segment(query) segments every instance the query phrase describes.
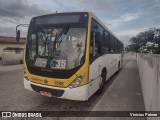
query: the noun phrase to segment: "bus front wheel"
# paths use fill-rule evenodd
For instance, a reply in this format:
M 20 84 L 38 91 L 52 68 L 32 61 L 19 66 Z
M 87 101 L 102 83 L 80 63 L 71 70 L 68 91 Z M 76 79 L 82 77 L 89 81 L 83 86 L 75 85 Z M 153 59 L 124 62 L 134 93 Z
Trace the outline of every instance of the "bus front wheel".
M 119 72 L 121 68 L 120 67 L 120 62 L 119 60 L 118 66 L 118 70 Z
M 101 94 L 103 90 L 106 80 L 106 71 L 103 71 L 101 76 L 100 77 L 100 81 L 99 88 L 97 92 L 97 94 Z

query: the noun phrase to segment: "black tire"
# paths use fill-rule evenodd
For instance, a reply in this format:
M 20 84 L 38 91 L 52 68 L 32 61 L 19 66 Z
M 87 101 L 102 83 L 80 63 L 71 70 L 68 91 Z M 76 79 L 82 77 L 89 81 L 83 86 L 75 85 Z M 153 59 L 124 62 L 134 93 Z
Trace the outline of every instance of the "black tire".
M 120 61 L 118 64 L 118 73 L 120 70 Z
M 103 90 L 106 80 L 106 71 L 103 71 L 100 79 L 101 79 L 101 83 L 100 83 L 98 91 L 95 93 L 100 94 L 104 91 Z

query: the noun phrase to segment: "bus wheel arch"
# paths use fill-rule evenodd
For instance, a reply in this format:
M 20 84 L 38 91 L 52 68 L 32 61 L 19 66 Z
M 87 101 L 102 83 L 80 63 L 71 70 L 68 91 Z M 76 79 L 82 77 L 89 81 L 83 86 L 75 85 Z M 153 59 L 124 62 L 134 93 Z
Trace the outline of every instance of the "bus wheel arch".
M 119 60 L 118 65 L 118 72 L 121 68 L 121 64 Z
M 101 75 L 101 76 L 106 82 L 107 74 L 107 70 L 105 66 L 102 70 Z
M 103 90 L 106 80 L 107 74 L 107 69 L 105 68 L 103 68 L 100 76 L 99 88 L 97 92 L 97 94 L 101 94 Z

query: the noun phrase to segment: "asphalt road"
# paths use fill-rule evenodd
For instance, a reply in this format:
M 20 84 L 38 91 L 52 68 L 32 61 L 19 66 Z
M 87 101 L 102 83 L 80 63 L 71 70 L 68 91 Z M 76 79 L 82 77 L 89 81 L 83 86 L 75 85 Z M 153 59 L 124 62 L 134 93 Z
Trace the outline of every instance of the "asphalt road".
M 87 101 L 83 102 L 67 100 L 60 99 L 54 98 L 50 98 L 42 96 L 36 93 L 25 90 L 23 84 L 23 80 L 22 65 L 4 66 L 0 66 L 0 97 L 1 95 L 0 102 L 0 111 L 76 111 L 74 110 L 83 111 L 90 111 L 94 110 L 94 111 L 98 110 L 102 111 L 105 110 L 110 111 L 114 110 L 123 111 L 143 111 L 144 109 L 143 97 L 142 95 L 140 83 L 139 79 L 138 70 L 136 64 L 136 62 L 131 54 L 126 54 L 124 58 L 124 66 L 122 70 L 114 75 L 109 80 L 106 84 L 103 92 L 100 96 L 95 94 Z M 48 120 L 57 119 L 74 119 L 72 118 L 61 118 L 56 117 L 52 118 L 44 118 Z M 18 118 L 21 119 L 28 119 L 26 118 Z M 77 118 L 80 119 L 85 119 L 83 118 Z M 4 118 L 2 119 L 6 119 L 8 118 Z M 17 119 L 16 117 L 15 120 Z M 39 119 L 38 117 L 37 120 Z

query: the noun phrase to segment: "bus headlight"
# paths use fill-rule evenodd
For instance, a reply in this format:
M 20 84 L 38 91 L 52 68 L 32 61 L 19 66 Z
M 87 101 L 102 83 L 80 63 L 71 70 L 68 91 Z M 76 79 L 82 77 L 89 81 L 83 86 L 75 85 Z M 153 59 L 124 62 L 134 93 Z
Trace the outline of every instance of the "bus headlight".
M 75 88 L 79 86 L 82 81 L 84 77 L 84 74 L 83 74 L 79 76 L 69 85 L 69 88 Z

